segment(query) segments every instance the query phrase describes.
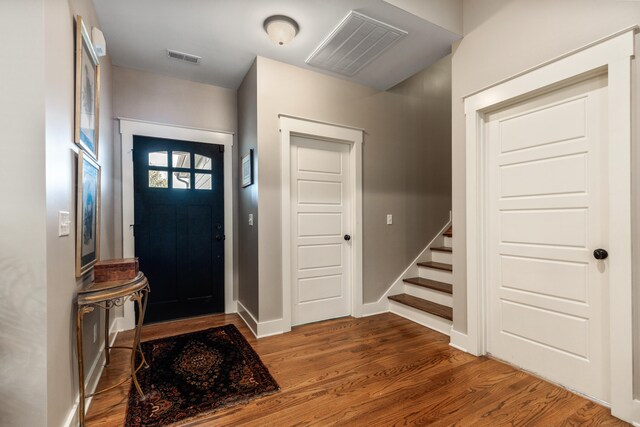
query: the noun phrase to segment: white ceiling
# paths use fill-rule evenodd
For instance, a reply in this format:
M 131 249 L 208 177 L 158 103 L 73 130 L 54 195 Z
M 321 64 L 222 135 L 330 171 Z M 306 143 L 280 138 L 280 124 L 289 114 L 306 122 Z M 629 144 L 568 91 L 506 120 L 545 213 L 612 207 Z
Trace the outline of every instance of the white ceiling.
M 338 77 L 383 90 L 393 86 L 433 63 L 450 52 L 450 45 L 460 36 L 381 0 L 93 0 L 107 43 L 107 51 L 115 65 L 168 75 L 183 79 L 236 89 L 257 55 L 266 57 L 304 68 L 320 71 L 305 64 L 305 60 L 323 40 L 352 9 L 409 32 L 409 34 L 352 78 Z M 263 29 L 263 19 L 276 14 L 288 15 L 300 24 L 300 34 L 290 43 L 281 47 L 270 41 Z M 167 48 L 203 57 L 200 65 L 194 65 L 170 59 L 165 55 Z

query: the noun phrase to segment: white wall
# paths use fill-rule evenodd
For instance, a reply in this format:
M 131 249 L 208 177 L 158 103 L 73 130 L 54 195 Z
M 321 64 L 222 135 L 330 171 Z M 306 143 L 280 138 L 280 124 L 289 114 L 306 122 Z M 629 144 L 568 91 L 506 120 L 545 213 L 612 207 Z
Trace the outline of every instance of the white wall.
M 75 277 L 75 238 L 76 170 L 78 147 L 73 141 L 74 111 L 74 22 L 76 13 L 82 17 L 89 32 L 93 26 L 100 27 L 91 0 L 47 0 L 44 5 L 46 98 L 46 218 L 47 264 L 47 385 L 47 425 L 62 425 L 74 407 L 78 395 L 75 343 L 75 294 L 84 281 Z M 112 123 L 111 65 L 108 57 L 101 58 L 99 160 L 101 167 L 101 259 L 109 259 L 115 257 L 114 244 L 113 142 Z M 84 342 L 85 376 L 97 361 L 103 338 L 103 313 L 99 310 L 85 317 Z M 72 222 L 70 236 L 58 237 L 58 211 L 70 211 Z M 99 334 L 94 344 L 93 333 L 94 324 L 98 327 Z M 91 280 L 90 274 L 84 280 Z
M 463 332 L 467 330 L 466 307 L 466 261 L 465 214 L 465 120 L 463 106 L 463 97 L 482 88 L 627 27 L 640 24 L 640 1 L 570 0 L 465 0 L 463 5 L 464 37 L 453 51 L 453 89 L 452 98 L 453 142 L 453 240 L 454 248 L 454 329 Z M 640 202 L 637 171 L 640 167 L 639 140 L 636 124 L 640 123 L 640 73 L 636 59 L 632 68 L 633 83 L 632 87 L 633 119 L 633 145 L 634 236 L 638 237 Z M 635 267 L 634 288 L 638 290 L 638 255 L 640 251 L 640 239 L 634 238 Z M 636 37 L 636 57 L 640 50 L 640 40 Z M 640 359 L 640 350 L 635 353 Z
M 0 58 L 0 128 L 2 132 L 2 154 L 0 158 L 0 192 L 2 199 L 0 207 L 0 426 L 42 426 L 46 424 L 46 323 L 45 192 L 44 116 L 45 112 L 44 36 L 43 19 L 43 0 L 6 0 L 0 2 L 0 38 L 3 42 L 4 53 Z

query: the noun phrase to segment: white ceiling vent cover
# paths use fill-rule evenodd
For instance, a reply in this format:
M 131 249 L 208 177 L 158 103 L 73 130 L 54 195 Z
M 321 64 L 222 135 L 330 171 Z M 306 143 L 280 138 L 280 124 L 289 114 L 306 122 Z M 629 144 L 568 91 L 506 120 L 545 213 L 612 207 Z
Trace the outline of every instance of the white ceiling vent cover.
M 167 56 L 174 59 L 194 64 L 199 64 L 202 58 L 202 57 L 181 52 L 169 49 L 167 49 Z
M 353 76 L 395 43 L 407 35 L 407 32 L 354 11 L 350 12 L 331 33 L 305 61 L 309 65 L 347 76 Z

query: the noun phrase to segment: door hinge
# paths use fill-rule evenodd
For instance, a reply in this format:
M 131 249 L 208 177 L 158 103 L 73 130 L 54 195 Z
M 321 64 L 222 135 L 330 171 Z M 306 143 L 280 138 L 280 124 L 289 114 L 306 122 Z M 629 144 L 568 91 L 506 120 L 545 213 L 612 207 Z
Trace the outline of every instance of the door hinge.
M 224 145 L 220 145 L 219 148 L 219 152 L 224 153 L 225 149 Z

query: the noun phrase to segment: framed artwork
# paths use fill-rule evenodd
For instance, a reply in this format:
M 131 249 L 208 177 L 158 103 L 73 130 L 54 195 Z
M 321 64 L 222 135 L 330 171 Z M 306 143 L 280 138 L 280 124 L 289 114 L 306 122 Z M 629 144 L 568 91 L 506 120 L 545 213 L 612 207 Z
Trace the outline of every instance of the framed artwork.
M 79 150 L 78 158 L 77 177 L 76 230 L 76 277 L 80 277 L 91 271 L 94 265 L 100 258 L 100 167 L 93 159 L 81 150 Z
M 94 49 L 90 38 L 81 16 L 77 15 L 76 20 L 75 59 L 75 100 L 74 141 L 95 159 L 98 160 L 99 111 L 100 93 L 100 68 L 99 61 Z
M 241 157 L 241 174 L 242 186 L 243 188 L 249 186 L 253 184 L 253 149 L 250 149 L 249 152 Z

